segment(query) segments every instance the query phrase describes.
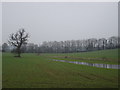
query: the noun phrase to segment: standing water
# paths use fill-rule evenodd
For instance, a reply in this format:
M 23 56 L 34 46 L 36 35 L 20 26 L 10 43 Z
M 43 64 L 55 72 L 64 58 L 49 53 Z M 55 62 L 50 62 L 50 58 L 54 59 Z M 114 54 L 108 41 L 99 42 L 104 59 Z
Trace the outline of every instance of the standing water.
M 70 63 L 79 64 L 90 66 L 103 68 L 107 68 L 116 69 L 120 69 L 120 65 L 107 64 L 104 64 L 92 63 L 83 62 L 73 61 L 62 60 L 52 59 L 53 61 L 57 61 Z

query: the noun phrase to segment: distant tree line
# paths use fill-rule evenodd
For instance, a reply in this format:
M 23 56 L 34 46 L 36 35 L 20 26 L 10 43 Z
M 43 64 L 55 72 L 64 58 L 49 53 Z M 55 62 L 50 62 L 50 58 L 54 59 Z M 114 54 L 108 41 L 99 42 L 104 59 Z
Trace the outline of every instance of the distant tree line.
M 66 53 L 81 52 L 93 51 L 98 50 L 111 49 L 120 48 L 120 37 L 113 36 L 107 39 L 106 38 L 102 38 L 98 39 L 94 38 L 83 40 L 75 40 L 59 41 L 48 41 L 48 42 L 46 41 L 39 45 L 37 44 L 32 43 L 24 44 L 22 45 L 21 50 L 22 53 Z M 14 52 L 14 47 L 12 47 L 6 43 L 3 43 L 2 46 L 2 52 Z

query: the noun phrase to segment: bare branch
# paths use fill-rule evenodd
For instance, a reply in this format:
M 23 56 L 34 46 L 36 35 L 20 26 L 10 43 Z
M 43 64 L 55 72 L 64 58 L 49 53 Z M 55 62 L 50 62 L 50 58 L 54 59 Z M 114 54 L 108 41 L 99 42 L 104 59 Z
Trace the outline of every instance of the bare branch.
M 18 54 L 19 57 L 21 52 L 21 50 L 20 52 L 21 47 L 23 44 L 27 44 L 28 38 L 29 36 L 27 32 L 26 34 L 24 29 L 20 29 L 19 31 L 14 34 L 14 33 L 11 34 L 8 42 L 17 48 L 16 49 L 16 50 Z

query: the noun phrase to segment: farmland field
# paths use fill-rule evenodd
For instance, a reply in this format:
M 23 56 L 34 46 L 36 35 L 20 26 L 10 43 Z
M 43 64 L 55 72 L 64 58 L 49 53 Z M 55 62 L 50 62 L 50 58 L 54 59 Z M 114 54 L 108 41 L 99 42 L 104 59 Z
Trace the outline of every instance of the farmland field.
M 13 57 L 13 54 L 9 53 L 3 53 L 2 60 L 2 69 L 3 67 L 2 76 L 2 82 L 3 88 L 118 88 L 118 70 L 116 69 L 110 69 L 93 67 L 84 65 L 80 65 L 69 63 L 53 61 L 51 59 L 69 60 L 72 61 L 80 61 L 96 63 L 97 63 L 118 64 L 118 49 L 113 49 L 109 50 L 105 50 L 89 52 L 75 53 L 70 53 L 48 54 L 50 53 L 42 54 L 38 54 L 32 53 L 26 54 L 26 53 L 21 55 L 23 56 L 20 58 Z

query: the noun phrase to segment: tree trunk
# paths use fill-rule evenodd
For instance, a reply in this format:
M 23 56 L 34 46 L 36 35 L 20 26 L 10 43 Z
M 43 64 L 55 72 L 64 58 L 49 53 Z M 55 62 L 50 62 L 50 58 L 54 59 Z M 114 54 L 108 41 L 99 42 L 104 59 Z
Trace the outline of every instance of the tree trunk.
M 22 57 L 20 55 L 21 53 L 20 48 L 17 48 L 17 53 L 16 51 L 17 56 L 14 57 Z

